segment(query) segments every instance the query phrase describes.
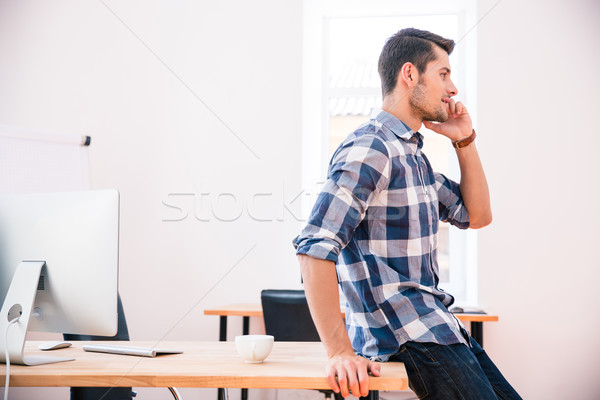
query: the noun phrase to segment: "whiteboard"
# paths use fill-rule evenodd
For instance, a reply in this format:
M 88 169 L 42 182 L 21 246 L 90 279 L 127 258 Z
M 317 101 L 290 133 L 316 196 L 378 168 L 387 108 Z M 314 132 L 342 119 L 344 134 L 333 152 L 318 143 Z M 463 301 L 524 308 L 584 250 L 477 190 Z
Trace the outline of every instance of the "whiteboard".
M 91 141 L 89 136 L 45 132 L 28 130 L 23 128 L 0 125 L 0 193 L 24 193 L 69 191 L 90 189 L 88 148 Z

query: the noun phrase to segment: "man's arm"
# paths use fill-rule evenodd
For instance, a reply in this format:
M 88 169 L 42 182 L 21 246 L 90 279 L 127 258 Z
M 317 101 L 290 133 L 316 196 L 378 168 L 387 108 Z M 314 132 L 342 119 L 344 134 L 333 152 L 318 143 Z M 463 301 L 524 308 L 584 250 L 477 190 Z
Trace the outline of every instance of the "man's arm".
M 356 397 L 367 396 L 369 391 L 369 371 L 375 376 L 379 376 L 380 364 L 374 363 L 363 357 L 358 356 L 354 353 L 340 310 L 337 278 L 334 261 L 323 260 L 304 255 L 298 255 L 307 299 L 312 316 L 321 339 L 326 349 L 329 360 L 326 367 L 327 378 L 332 389 L 337 393 L 341 392 L 342 396 L 347 397 L 350 392 Z
M 461 172 L 460 190 L 463 201 L 469 213 L 470 228 L 478 229 L 490 224 L 492 220 L 492 216 L 489 191 L 487 182 L 475 143 L 472 143 L 467 146 L 456 150 Z
M 469 215 L 470 228 L 478 229 L 490 224 L 492 219 L 489 191 L 486 178 L 483 169 L 475 144 L 471 143 L 466 146 L 456 150 L 461 172 L 460 190 L 463 201 Z M 469 137 L 473 132 L 471 119 L 465 106 L 460 102 L 449 101 L 449 119 L 442 123 L 434 123 L 430 121 L 422 121 L 428 129 L 447 137 L 454 142 Z

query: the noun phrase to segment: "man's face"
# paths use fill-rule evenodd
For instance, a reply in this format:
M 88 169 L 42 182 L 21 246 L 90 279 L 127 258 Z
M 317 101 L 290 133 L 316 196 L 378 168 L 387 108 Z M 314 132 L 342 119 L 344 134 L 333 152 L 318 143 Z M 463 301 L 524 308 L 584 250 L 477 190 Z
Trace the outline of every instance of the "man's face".
M 450 77 L 450 67 L 448 54 L 439 47 L 433 46 L 437 56 L 435 60 L 428 63 L 425 71 L 420 75 L 417 83 L 413 90 L 409 99 L 409 103 L 415 116 L 422 120 L 428 121 L 445 122 L 449 117 L 449 111 L 448 100 L 457 94 L 457 90 Z

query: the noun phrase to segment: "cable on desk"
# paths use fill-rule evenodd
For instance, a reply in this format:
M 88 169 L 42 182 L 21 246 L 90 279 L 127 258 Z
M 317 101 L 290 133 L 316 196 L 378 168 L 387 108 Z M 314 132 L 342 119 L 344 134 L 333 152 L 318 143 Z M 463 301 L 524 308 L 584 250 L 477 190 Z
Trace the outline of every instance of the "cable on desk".
M 13 320 L 9 321 L 5 331 L 4 340 L 5 355 L 6 371 L 6 377 L 4 395 L 4 400 L 8 400 L 8 396 L 10 377 L 10 356 L 8 348 L 8 333 L 10 326 L 17 322 L 20 318 L 20 316 L 16 316 Z

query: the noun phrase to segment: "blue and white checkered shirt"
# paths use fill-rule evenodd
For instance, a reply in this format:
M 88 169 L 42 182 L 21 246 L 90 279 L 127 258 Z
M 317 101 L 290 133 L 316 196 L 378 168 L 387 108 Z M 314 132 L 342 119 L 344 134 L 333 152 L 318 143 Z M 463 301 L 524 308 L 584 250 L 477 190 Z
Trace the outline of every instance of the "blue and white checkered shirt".
M 462 229 L 469 227 L 469 217 L 462 200 L 458 184 L 433 171 L 429 162 L 422 152 L 423 138 L 419 132 L 415 133 L 397 118 L 384 111 L 379 111 L 370 121 L 348 136 L 336 151 L 330 163 L 328 178 L 316 202 L 306 226 L 294 241 L 297 253 L 336 262 L 339 283 L 347 301 L 346 320 L 347 329 L 355 351 L 374 360 L 387 361 L 405 341 L 428 342 L 443 344 L 468 343 L 461 333 L 462 326 L 446 308 L 454 301 L 453 297 L 438 288 L 437 233 L 439 220 L 446 221 Z

